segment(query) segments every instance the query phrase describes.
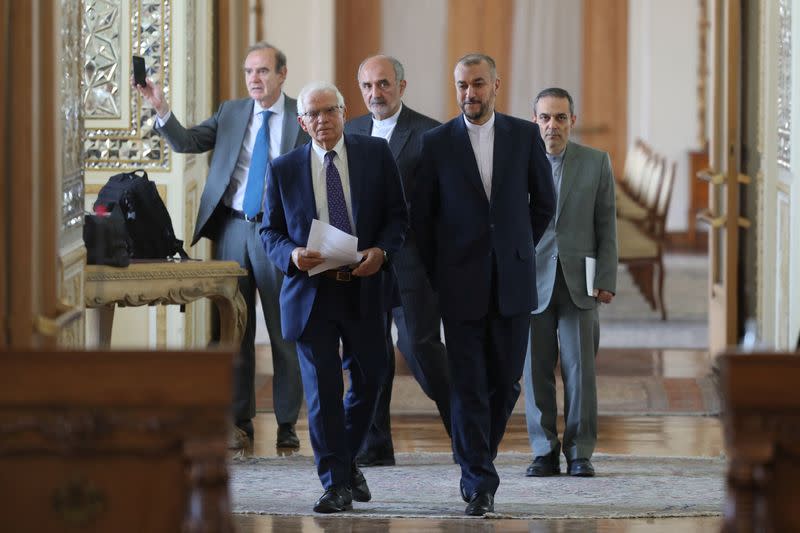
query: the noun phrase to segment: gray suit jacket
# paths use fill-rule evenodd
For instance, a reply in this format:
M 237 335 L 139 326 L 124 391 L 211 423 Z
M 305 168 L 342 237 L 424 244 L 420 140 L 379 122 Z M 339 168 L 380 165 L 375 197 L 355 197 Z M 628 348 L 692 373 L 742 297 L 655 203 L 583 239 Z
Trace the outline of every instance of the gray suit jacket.
M 422 133 L 440 125 L 438 121 L 417 112 L 403 104 L 396 126 L 389 142 L 390 149 L 397 163 L 402 178 L 406 200 L 410 202 L 415 184 L 414 174 L 420 157 L 422 145 Z M 370 113 L 350 120 L 345 125 L 345 134 L 352 134 L 371 135 L 372 127 L 372 117 Z
M 585 257 L 593 257 L 597 261 L 593 288 L 616 292 L 617 255 L 616 222 L 614 179 L 608 154 L 573 142 L 569 142 L 564 156 L 562 177 L 556 214 L 536 247 L 537 290 L 539 298 L 536 313 L 544 311 L 550 302 L 556 274 L 555 245 L 572 301 L 578 308 L 589 309 L 596 305 L 596 299 L 587 295 L 585 271 Z
M 156 129 L 177 153 L 202 153 L 214 149 L 208 175 L 201 199 L 191 245 L 195 244 L 202 236 L 213 240 L 217 237 L 218 227 L 216 217 L 220 213 L 217 209 L 228 186 L 237 162 L 254 104 L 252 98 L 224 101 L 215 114 L 200 124 L 187 129 L 172 114 L 163 127 Z M 300 127 L 297 121 L 296 100 L 286 96 L 281 147 L 280 152 L 276 157 L 304 144 L 310 140 L 308 136 Z

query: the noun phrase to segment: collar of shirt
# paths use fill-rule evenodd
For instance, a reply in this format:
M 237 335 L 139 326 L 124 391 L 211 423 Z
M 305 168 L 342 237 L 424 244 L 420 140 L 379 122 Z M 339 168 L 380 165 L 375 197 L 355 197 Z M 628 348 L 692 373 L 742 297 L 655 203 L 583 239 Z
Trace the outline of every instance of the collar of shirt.
M 492 174 L 493 169 L 494 129 L 495 115 L 493 112 L 491 116 L 483 125 L 476 125 L 471 123 L 464 117 L 465 124 L 467 128 L 468 135 L 478 167 L 479 174 L 486 194 L 487 199 L 491 199 Z
M 324 165 L 324 160 L 325 154 L 329 151 L 312 141 L 312 147 L 313 151 L 317 158 L 320 163 Z M 334 160 L 340 160 L 344 153 L 344 136 L 343 134 L 332 149 L 336 153 Z
M 463 118 L 467 129 L 470 134 L 474 134 L 482 136 L 487 134 L 493 131 L 494 124 L 495 120 L 495 115 L 493 112 L 491 116 L 484 124 L 478 125 L 473 123 L 468 120 L 465 115 Z
M 566 147 L 563 151 L 558 154 L 547 154 L 547 157 L 551 164 L 551 165 L 559 163 L 563 163 L 564 156 L 566 151 Z
M 278 116 L 282 116 L 284 112 L 285 104 L 285 96 L 283 92 L 281 92 L 279 98 L 273 105 L 268 108 L 263 108 L 258 101 L 254 101 L 254 106 L 253 113 L 256 117 L 261 111 L 269 110 L 273 112 L 273 117 Z
M 372 131 L 370 135 L 384 138 L 388 141 L 390 138 L 397 123 L 400 114 L 402 110 L 402 102 L 396 113 L 389 117 L 383 120 L 376 119 L 373 115 L 372 122 Z

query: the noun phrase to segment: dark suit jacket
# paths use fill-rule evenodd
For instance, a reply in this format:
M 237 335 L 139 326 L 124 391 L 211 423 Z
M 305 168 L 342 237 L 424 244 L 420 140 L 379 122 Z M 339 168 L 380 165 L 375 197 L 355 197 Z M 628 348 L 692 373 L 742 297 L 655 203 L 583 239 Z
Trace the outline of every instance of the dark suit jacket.
M 403 104 L 395 129 L 389 141 L 389 146 L 398 166 L 403 183 L 406 198 L 409 202 L 413 196 L 415 171 L 418 164 L 422 146 L 422 137 L 423 133 L 439 125 L 438 121 L 417 112 Z M 372 135 L 372 114 L 366 114 L 348 121 L 345 125 L 345 134 Z
M 537 303 L 534 248 L 555 212 L 555 196 L 550 165 L 537 126 L 529 122 L 495 112 L 493 167 L 491 201 L 487 200 L 462 114 L 425 134 L 415 197 L 412 201 L 412 224 L 423 261 L 434 288 L 438 290 L 443 317 L 464 320 L 475 320 L 485 316 L 495 298 L 501 314 L 506 316 L 532 312 Z M 495 260 L 496 295 L 492 291 L 492 256 Z
M 297 246 L 306 247 L 312 221 L 317 217 L 311 172 L 311 142 L 306 145 L 274 160 L 269 164 L 267 189 L 266 212 L 260 231 L 268 256 L 278 268 L 285 273 L 280 299 L 283 335 L 288 340 L 297 340 L 304 330 L 314 302 L 320 276 L 311 276 L 297 269 L 291 259 L 291 253 Z M 359 251 L 373 246 L 385 250 L 391 257 L 402 245 L 408 224 L 407 209 L 397 166 L 385 140 L 357 135 L 345 135 L 344 139 L 347 152 L 352 208 Z M 360 312 L 362 316 L 381 312 L 385 308 L 383 287 L 386 271 L 382 269 L 376 275 L 360 279 Z
M 208 175 L 201 199 L 191 245 L 195 244 L 202 236 L 214 240 L 218 230 L 214 215 L 228 186 L 237 162 L 254 104 L 252 98 L 224 101 L 215 114 L 204 122 L 188 129 L 184 128 L 172 113 L 165 125 L 157 130 L 168 142 L 175 151 L 181 153 L 202 153 L 214 149 Z M 282 154 L 309 141 L 309 137 L 299 126 L 297 119 L 296 100 L 285 95 L 283 130 L 280 153 Z
M 415 111 L 403 104 L 394 130 L 389 142 L 389 146 L 397 163 L 403 183 L 404 191 L 407 201 L 411 200 L 415 183 L 415 173 L 418 165 L 422 147 L 422 137 L 423 133 L 439 125 L 439 122 Z M 345 133 L 350 134 L 371 135 L 373 123 L 371 113 L 349 120 L 345 125 Z M 391 276 L 386 276 L 386 284 L 385 288 L 389 309 L 401 304 L 397 285 Z M 410 231 L 406 237 L 406 246 L 412 246 L 414 241 L 413 236 Z M 398 268 L 398 263 L 394 263 L 393 267 Z

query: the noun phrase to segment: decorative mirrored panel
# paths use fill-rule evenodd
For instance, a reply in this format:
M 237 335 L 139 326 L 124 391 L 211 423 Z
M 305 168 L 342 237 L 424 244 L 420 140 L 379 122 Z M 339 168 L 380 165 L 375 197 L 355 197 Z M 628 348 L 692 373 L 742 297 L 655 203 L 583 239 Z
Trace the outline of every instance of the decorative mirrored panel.
M 156 114 L 129 85 L 131 56 L 138 55 L 145 58 L 148 78 L 162 86 L 168 98 L 170 90 L 170 37 L 171 17 L 170 0 L 136 0 L 129 2 L 109 0 L 83 0 L 83 69 L 82 84 L 85 119 L 83 146 L 86 170 L 136 168 L 150 168 L 169 169 L 169 147 L 154 130 Z

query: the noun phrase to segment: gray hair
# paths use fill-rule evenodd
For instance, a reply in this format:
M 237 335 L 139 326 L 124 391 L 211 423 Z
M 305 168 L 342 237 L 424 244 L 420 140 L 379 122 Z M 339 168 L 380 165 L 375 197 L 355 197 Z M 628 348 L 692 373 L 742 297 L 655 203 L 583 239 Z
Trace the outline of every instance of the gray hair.
M 533 105 L 534 115 L 536 112 L 536 106 L 539 100 L 546 97 L 552 97 L 566 99 L 568 99 L 570 115 L 574 115 L 574 102 L 572 97 L 569 92 L 564 89 L 556 87 L 552 87 L 540 91 L 534 100 Z
M 396 77 L 396 81 L 399 82 L 405 79 L 404 76 L 404 68 L 402 64 L 399 60 L 392 56 L 381 54 L 370 56 L 362 61 L 358 68 L 357 73 L 357 81 L 360 74 L 364 66 L 369 60 L 379 58 L 388 60 L 392 64 Z
M 287 63 L 286 55 L 278 48 L 265 41 L 260 41 L 250 46 L 245 53 L 245 59 L 250 53 L 261 50 L 273 50 L 275 55 L 275 68 L 276 72 L 279 72 L 285 68 Z
M 336 94 L 337 99 L 337 105 L 341 106 L 345 106 L 344 97 L 335 85 L 329 82 L 319 81 L 315 81 L 306 84 L 299 92 L 297 100 L 297 109 L 298 115 L 303 115 L 305 112 L 305 101 L 306 97 L 315 92 L 324 92 Z
M 491 78 L 493 80 L 497 79 L 496 63 L 493 58 L 485 54 L 479 53 L 471 53 L 463 56 L 456 62 L 456 68 L 460 65 L 468 66 L 475 65 L 485 62 L 489 65 Z

